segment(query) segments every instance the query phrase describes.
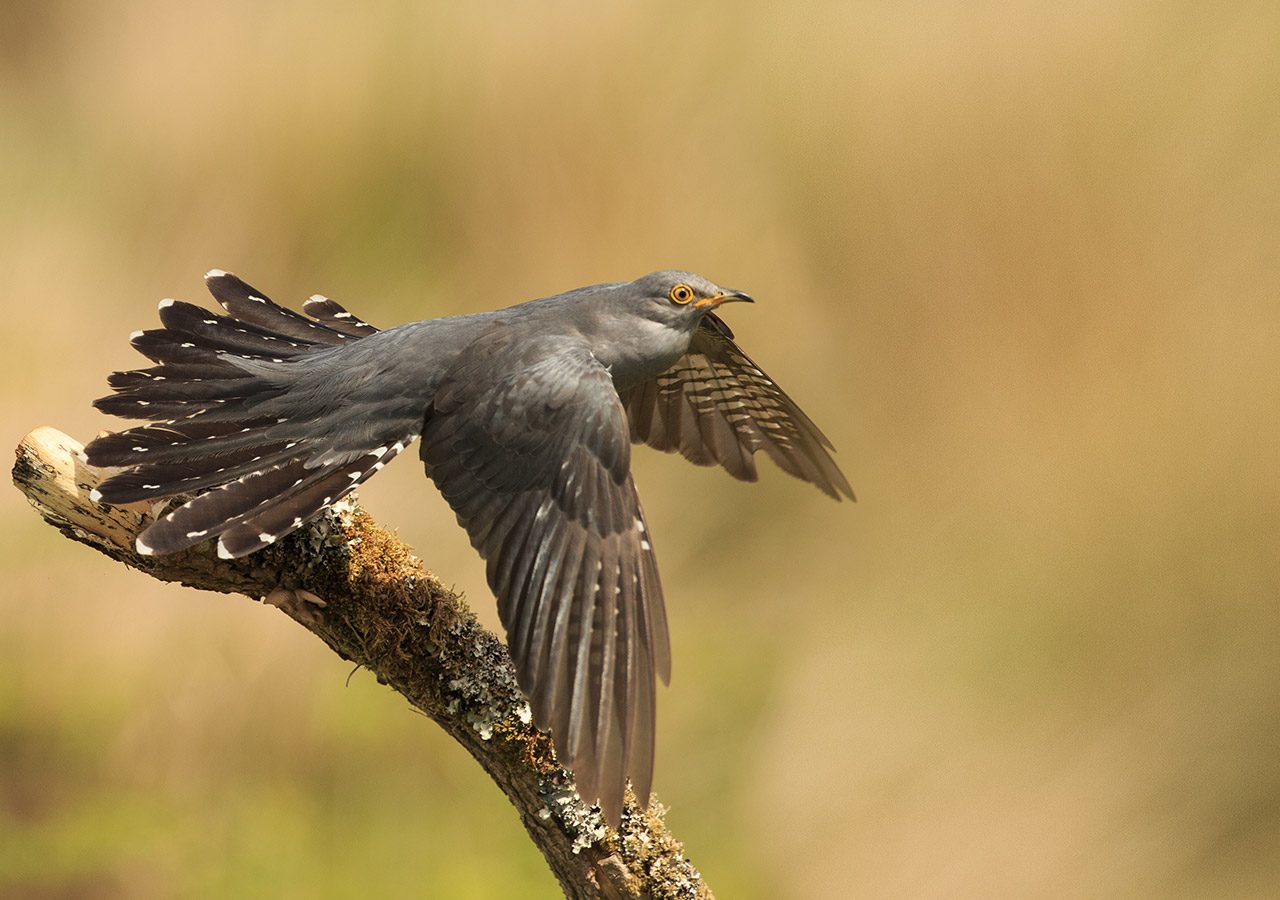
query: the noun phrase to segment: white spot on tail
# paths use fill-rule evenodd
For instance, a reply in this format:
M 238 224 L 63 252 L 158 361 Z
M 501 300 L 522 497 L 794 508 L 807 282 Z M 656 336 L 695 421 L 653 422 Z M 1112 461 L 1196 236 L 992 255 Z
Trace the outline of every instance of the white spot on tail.
M 258 534 L 258 540 L 268 544 L 272 543 L 276 540 L 275 536 L 263 532 Z
M 220 559 L 232 559 L 235 557 L 228 549 L 222 539 L 219 539 L 217 546 L 217 554 Z
M 151 546 L 145 543 L 142 537 L 138 537 L 135 541 L 135 547 L 138 554 L 144 556 L 149 556 L 154 555 L 155 551 Z
M 89 497 L 90 501 L 96 504 L 100 502 L 102 498 L 102 492 L 96 488 L 90 491 Z
M 208 528 L 205 530 L 193 531 L 185 533 L 187 538 L 204 538 L 209 532 Z
M 130 341 L 134 341 L 141 337 L 145 333 L 141 330 L 137 330 L 130 333 L 129 337 Z
M 208 271 L 204 276 L 206 280 L 209 279 L 225 277 L 228 273 L 222 270 L 214 268 Z
M 165 309 L 175 304 L 175 300 L 169 298 L 165 298 L 160 301 L 158 305 L 158 309 Z

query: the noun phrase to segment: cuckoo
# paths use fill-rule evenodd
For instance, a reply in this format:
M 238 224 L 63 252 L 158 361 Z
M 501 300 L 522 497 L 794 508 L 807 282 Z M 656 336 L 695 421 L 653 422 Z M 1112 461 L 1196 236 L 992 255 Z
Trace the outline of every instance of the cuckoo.
M 281 539 L 345 496 L 418 438 L 421 460 L 484 560 L 517 674 L 538 726 L 551 732 L 560 760 L 573 772 L 580 795 L 617 825 L 628 779 L 641 803 L 648 804 L 653 766 L 656 680 L 670 678 L 668 628 L 654 547 L 630 472 L 630 443 L 643 443 L 754 482 L 756 451 L 837 500 L 854 494 L 831 456 L 832 445 L 807 415 L 742 351 L 716 309 L 752 298 L 691 273 L 665 270 L 628 282 L 595 285 L 493 311 L 421 321 L 379 331 L 325 296 L 311 296 L 299 313 L 276 303 L 232 274 L 213 269 L 205 282 L 226 315 L 173 299 L 160 302 L 161 328 L 133 333 L 131 344 L 155 365 L 110 375 L 112 394 L 95 402 L 98 410 L 150 423 L 99 437 L 85 448 L 91 465 L 123 468 L 101 483 L 93 498 L 109 505 L 182 496 L 136 538 L 139 554 L 167 554 L 210 540 L 224 559 L 245 556 Z

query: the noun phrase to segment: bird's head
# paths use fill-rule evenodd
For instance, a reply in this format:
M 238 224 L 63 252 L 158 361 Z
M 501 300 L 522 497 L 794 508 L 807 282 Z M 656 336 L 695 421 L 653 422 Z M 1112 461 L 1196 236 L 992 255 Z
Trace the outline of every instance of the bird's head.
M 685 271 L 665 270 L 648 274 L 632 282 L 633 296 L 643 300 L 647 317 L 691 333 L 705 314 L 728 302 L 753 302 L 752 298 L 744 292 L 720 287 L 702 276 Z

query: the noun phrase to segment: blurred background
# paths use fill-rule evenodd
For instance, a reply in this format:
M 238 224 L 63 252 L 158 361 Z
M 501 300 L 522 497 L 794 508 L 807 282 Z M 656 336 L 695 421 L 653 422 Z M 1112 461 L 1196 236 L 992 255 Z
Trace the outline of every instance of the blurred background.
M 483 309 L 666 267 L 691 268 L 759 299 L 725 311 L 742 344 L 829 432 L 860 502 L 838 505 L 765 463 L 756 486 L 646 450 L 634 462 L 668 588 L 675 680 L 661 695 L 657 789 L 691 858 L 722 897 L 1272 897 L 1280 890 L 1280 71 L 1276 3 L 915 3 L 383 4 L 356 15 L 339 3 L 7 2 L 0 28 L 0 263 L 4 434 L 11 445 L 40 423 L 85 439 L 114 424 L 89 408 L 108 372 L 137 365 L 126 335 L 152 325 L 162 296 L 202 301 L 205 270 L 231 269 L 283 302 L 325 292 L 377 325 Z M 10 489 L 0 493 L 0 895 L 45 898 L 559 896 L 504 798 L 439 730 L 270 607 L 161 585 L 60 538 Z M 363 503 L 496 624 L 480 561 L 408 453 L 362 491 Z

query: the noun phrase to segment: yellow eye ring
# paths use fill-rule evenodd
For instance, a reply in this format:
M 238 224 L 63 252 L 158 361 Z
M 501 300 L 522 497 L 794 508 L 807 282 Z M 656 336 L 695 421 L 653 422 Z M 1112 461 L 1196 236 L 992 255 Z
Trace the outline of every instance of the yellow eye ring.
M 669 296 L 672 301 L 678 304 L 683 305 L 687 304 L 694 299 L 694 291 L 687 284 L 681 283 L 674 286 L 670 291 Z

